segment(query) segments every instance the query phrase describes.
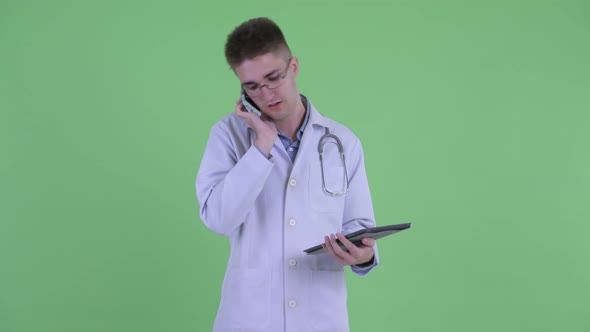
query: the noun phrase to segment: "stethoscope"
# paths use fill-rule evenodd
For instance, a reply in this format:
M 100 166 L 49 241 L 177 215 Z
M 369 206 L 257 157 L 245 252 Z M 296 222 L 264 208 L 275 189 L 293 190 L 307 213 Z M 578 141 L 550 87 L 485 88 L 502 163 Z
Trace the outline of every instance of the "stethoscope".
M 328 195 L 336 197 L 346 194 L 349 188 L 349 180 L 346 165 L 344 151 L 343 146 L 339 138 L 335 135 L 330 133 L 329 128 L 325 128 L 325 133 L 320 139 L 318 143 L 318 152 L 319 154 L 323 191 Z M 323 154 L 324 144 L 331 143 L 336 144 L 339 151 L 344 172 L 343 185 L 343 190 L 339 191 L 332 191 L 328 190 L 326 186 L 325 179 L 323 161 Z M 326 141 L 330 138 L 335 141 Z

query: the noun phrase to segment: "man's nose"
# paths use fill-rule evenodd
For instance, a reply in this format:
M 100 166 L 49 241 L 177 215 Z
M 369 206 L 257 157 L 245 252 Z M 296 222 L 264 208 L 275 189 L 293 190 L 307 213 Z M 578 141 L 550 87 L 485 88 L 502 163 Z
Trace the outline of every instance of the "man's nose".
M 260 94 L 263 98 L 263 100 L 268 101 L 270 101 L 274 95 L 274 91 L 267 86 L 265 85 L 264 85 L 260 87 Z

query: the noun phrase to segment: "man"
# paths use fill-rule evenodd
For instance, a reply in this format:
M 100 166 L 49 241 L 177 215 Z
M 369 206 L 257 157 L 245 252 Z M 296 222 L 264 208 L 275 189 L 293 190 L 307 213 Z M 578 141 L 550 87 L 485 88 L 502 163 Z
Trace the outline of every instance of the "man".
M 205 225 L 215 232 L 229 238 L 231 251 L 223 283 L 221 299 L 213 331 L 291 331 L 296 332 L 319 331 L 349 331 L 344 266 L 351 266 L 352 271 L 362 276 L 378 265 L 377 248 L 373 239 L 366 238 L 357 247 L 342 235 L 375 225 L 372 203 L 364 165 L 363 151 L 359 139 L 346 127 L 320 114 L 306 97 L 299 93 L 295 80 L 299 71 L 299 61 L 291 52 L 279 27 L 268 18 L 255 18 L 242 23 L 228 37 L 225 47 L 226 60 L 238 78 L 242 89 L 260 109 L 261 116 L 244 110 L 241 100 L 237 101 L 234 112 L 228 114 L 212 127 L 196 180 L 196 192 L 200 207 L 200 216 Z M 309 256 L 303 250 L 320 243 L 327 253 Z M 342 250 L 335 240 L 340 240 L 348 249 Z M 318 149 L 324 150 L 321 162 Z M 343 148 L 344 158 L 339 153 L 338 147 Z

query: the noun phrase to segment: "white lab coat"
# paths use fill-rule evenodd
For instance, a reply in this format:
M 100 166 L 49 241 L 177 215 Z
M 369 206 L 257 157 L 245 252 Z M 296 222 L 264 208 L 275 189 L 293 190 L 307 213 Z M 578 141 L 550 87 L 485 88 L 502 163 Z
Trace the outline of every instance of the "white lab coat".
M 345 234 L 364 228 L 375 226 L 371 197 L 365 170 L 363 152 L 359 139 L 346 127 L 321 115 L 308 101 L 308 109 L 311 113 L 293 164 L 278 137 L 268 160 L 253 144 L 255 133 L 245 122 L 233 113 L 228 114 L 212 127 L 196 180 L 196 192 L 200 207 L 200 217 L 207 227 L 217 233 L 229 238 L 231 249 L 221 292 L 221 298 L 213 331 L 266 331 L 270 332 L 349 331 L 345 270 L 329 254 L 307 255 L 302 250 L 323 242 L 326 235 L 338 232 Z M 330 197 L 323 192 L 318 150 L 318 143 L 326 127 L 340 138 L 344 148 L 350 188 L 346 196 Z M 342 163 L 334 144 L 326 144 L 324 164 L 326 185 L 330 190 L 339 189 L 344 177 Z M 376 245 L 374 265 L 367 268 L 352 267 L 353 272 L 363 276 L 379 264 Z

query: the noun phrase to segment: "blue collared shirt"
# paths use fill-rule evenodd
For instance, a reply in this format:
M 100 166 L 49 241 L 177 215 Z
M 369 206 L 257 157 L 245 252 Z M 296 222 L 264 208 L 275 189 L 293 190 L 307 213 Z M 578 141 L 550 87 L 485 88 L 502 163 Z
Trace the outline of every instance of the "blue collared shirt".
M 296 135 L 297 140 L 293 141 L 289 137 L 285 136 L 279 129 L 278 131 L 278 136 L 283 144 L 292 162 L 293 162 L 298 151 L 301 139 L 309 119 L 309 101 L 305 108 L 306 112 L 303 123 Z

